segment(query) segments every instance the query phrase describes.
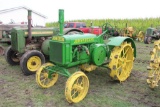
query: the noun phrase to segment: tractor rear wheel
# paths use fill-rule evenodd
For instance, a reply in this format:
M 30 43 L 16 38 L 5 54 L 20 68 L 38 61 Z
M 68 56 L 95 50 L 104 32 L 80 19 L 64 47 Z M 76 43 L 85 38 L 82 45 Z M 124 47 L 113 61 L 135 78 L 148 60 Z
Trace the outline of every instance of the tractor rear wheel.
M 153 42 L 152 39 L 152 37 L 147 37 L 146 39 L 146 43 L 149 44 Z
M 20 65 L 21 69 L 25 76 L 26 75 L 30 75 L 36 73 L 36 71 L 40 68 L 43 63 L 45 63 L 45 58 L 43 54 L 39 51 L 35 50 L 30 50 L 32 51 L 29 51 L 24 54 L 23 55 L 20 61 Z
M 121 44 L 121 46 L 114 47 L 114 48 L 110 56 L 111 61 L 109 63 L 109 67 L 111 70 L 111 71 L 110 75 L 113 79 L 118 80 L 121 82 L 121 81 L 125 81 L 130 75 L 133 65 L 134 57 L 133 52 L 134 54 L 134 49 L 132 48 L 131 43 L 130 43 L 125 42 Z
M 143 42 L 144 40 L 144 32 L 142 31 L 140 31 L 137 36 L 138 41 Z
M 20 61 L 18 56 L 17 55 L 18 53 L 11 49 L 11 46 L 9 46 L 6 51 L 5 54 L 5 58 L 7 62 L 11 65 L 18 65 Z
M 144 39 L 144 43 L 147 44 L 147 37 L 145 35 Z
M 48 67 L 54 66 L 54 65 L 50 63 L 46 63 L 44 64 L 40 67 L 36 73 L 36 81 L 39 86 L 43 88 L 48 88 L 52 86 L 57 82 L 58 78 L 58 74 L 56 73 L 51 74 L 51 76 L 49 79 L 49 73 L 47 69 L 44 69 Z
M 154 88 L 158 86 L 158 83 L 160 79 L 160 40 L 154 42 L 154 47 L 152 51 L 150 53 L 151 57 L 150 62 L 150 64 L 147 68 L 147 69 L 149 72 L 147 82 L 150 88 Z
M 89 86 L 89 82 L 88 78 L 83 72 L 79 71 L 77 72 L 76 72 L 69 77 L 66 83 L 65 91 L 65 95 L 68 102 L 71 103 L 77 103 L 84 99 L 84 98 L 88 92 Z

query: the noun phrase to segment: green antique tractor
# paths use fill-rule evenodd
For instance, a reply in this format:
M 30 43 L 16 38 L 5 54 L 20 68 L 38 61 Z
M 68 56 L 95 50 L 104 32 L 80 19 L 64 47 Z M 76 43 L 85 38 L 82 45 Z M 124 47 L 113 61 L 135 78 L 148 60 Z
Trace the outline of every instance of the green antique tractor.
M 110 68 L 110 75 L 114 80 L 118 80 L 121 82 L 126 80 L 130 75 L 131 71 L 133 67 L 134 58 L 136 57 L 136 47 L 132 38 L 126 37 L 112 37 L 107 40 L 104 40 L 104 37 L 108 31 L 109 30 L 105 30 L 105 26 L 104 26 L 103 30 L 104 29 L 103 33 L 97 36 L 94 34 L 86 33 L 88 34 L 83 34 L 63 35 L 64 14 L 64 10 L 60 9 L 59 12 L 60 34 L 56 36 L 53 36 L 51 40 L 49 40 L 49 57 L 50 63 L 46 63 L 41 66 L 36 73 L 36 81 L 39 86 L 43 88 L 48 88 L 54 85 L 58 79 L 58 75 L 62 75 L 68 78 L 66 83 L 65 90 L 65 94 L 66 98 L 69 103 L 75 103 L 79 102 L 84 99 L 84 98 L 88 92 L 89 86 L 89 82 L 88 78 L 82 71 L 90 72 L 94 70 L 98 67 L 105 67 Z M 72 74 L 72 73 L 68 71 L 68 68 L 73 67 L 77 65 L 80 69 Z
M 49 39 L 53 36 L 58 34 L 59 33 L 59 29 L 57 28 L 31 28 L 31 10 L 29 10 L 28 13 L 28 28 L 26 27 L 24 28 L 16 27 L 11 30 L 11 46 L 8 47 L 5 53 L 5 58 L 7 62 L 11 65 L 16 65 L 20 63 L 20 66 L 24 75 L 29 75 L 35 73 L 42 64 L 45 63 L 45 56 L 47 56 L 49 55 L 48 51 L 49 47 Z M 67 28 L 64 30 L 64 34 L 72 34 L 77 33 L 81 33 L 83 32 L 79 30 L 74 28 Z
M 144 43 L 147 44 L 153 43 L 153 40 L 159 40 L 160 38 L 160 28 L 157 28 L 149 27 L 146 32 L 145 36 Z
M 11 43 L 11 29 L 14 27 L 23 27 L 21 28 L 27 27 L 27 24 L 18 24 L 12 23 L 14 24 L 0 24 L 0 55 L 4 55 L 6 49 Z

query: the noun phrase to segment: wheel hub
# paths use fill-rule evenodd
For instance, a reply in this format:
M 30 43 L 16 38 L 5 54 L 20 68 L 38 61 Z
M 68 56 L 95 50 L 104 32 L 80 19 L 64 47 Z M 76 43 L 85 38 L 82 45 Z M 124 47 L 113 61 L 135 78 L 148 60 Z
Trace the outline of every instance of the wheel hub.
M 37 56 L 32 56 L 32 58 L 31 56 L 27 62 L 27 66 L 29 70 L 35 72 L 36 71 L 40 68 L 41 64 L 41 59 Z

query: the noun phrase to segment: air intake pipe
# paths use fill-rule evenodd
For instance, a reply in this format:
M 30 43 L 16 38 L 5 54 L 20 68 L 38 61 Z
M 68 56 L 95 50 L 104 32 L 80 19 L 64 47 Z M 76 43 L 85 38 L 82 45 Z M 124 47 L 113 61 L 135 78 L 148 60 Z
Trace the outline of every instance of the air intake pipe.
M 32 37 L 31 30 L 31 23 L 32 17 L 31 16 L 32 10 L 28 10 L 28 42 L 31 42 Z

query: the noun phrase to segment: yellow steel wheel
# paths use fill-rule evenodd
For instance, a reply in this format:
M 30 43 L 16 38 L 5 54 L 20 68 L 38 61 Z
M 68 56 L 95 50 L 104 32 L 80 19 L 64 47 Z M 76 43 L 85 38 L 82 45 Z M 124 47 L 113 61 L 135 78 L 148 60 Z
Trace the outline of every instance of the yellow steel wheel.
M 134 49 L 132 48 L 131 43 L 123 42 L 125 43 L 120 44 L 122 45 L 118 47 L 114 47 L 114 48 L 110 56 L 110 59 L 109 66 L 108 66 L 111 70 L 110 76 L 114 79 L 119 80 L 121 83 L 121 81 L 125 81 L 130 75 L 133 65 L 134 57 L 133 52 L 134 54 Z
M 77 72 L 76 72 L 69 77 L 66 83 L 65 91 L 65 95 L 68 102 L 71 103 L 77 103 L 84 99 L 84 98 L 88 92 L 89 86 L 89 82 L 88 78 L 83 72 L 79 71 Z
M 144 40 L 144 36 L 145 36 L 143 31 L 140 31 L 137 36 L 138 41 L 143 42 Z
M 27 67 L 30 71 L 35 72 L 39 67 L 40 69 L 41 64 L 41 60 L 40 57 L 36 56 L 33 56 L 29 58 L 27 62 Z
M 45 68 L 50 66 L 54 66 L 54 65 L 50 63 L 46 63 L 44 64 L 40 67 L 36 73 L 36 81 L 39 86 L 43 88 L 48 88 L 54 85 L 58 79 L 58 74 L 57 73 L 53 73 L 51 78 L 48 78 L 48 74 L 49 75 L 47 70 Z
M 156 88 L 154 87 L 158 86 L 158 82 L 160 79 L 160 40 L 154 42 L 154 47 L 152 51 L 150 52 L 151 56 L 150 64 L 149 67 L 146 68 L 150 71 L 149 72 L 147 82 L 148 83 L 150 88 Z

